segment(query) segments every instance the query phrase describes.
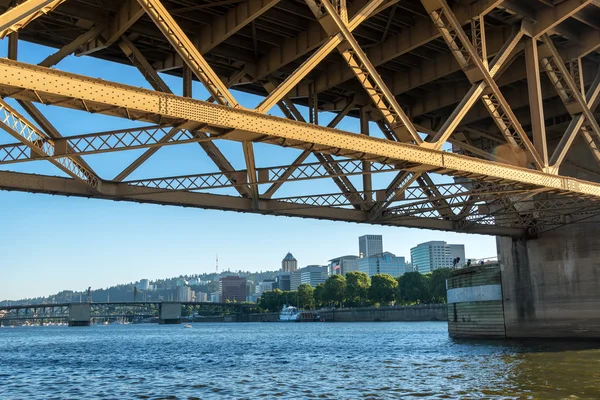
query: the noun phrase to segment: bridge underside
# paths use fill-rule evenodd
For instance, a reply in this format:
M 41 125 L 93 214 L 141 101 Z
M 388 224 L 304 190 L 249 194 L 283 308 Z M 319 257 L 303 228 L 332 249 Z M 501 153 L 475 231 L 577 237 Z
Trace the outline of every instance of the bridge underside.
M 27 0 L 13 7 L 13 0 L 0 0 L 0 37 L 8 36 L 8 59 L 0 59 L 0 96 L 13 100 L 0 100 L 0 126 L 7 134 L 0 144 L 0 165 L 44 161 L 57 167 L 59 176 L 0 171 L 0 189 L 170 205 L 518 237 L 535 235 L 600 214 L 600 130 L 596 111 L 600 95 L 600 1 L 427 0 L 163 0 Z M 198 173 L 199 167 L 185 175 L 142 176 L 140 167 L 164 146 L 179 146 L 197 142 L 199 155 L 214 165 L 214 171 Z M 89 70 L 86 76 L 60 71 L 60 61 L 73 54 L 134 66 L 147 83 L 145 89 L 99 79 L 100 71 Z M 124 130 L 90 133 L 89 124 L 76 122 L 86 132 L 63 134 L 42 113 L 57 107 L 122 118 Z M 136 151 L 140 154 L 116 176 L 99 176 L 107 153 Z M 54 53 L 34 65 L 18 61 L 20 40 L 56 48 Z M 259 96 L 255 105 L 240 104 L 240 91 Z M 277 150 L 290 161 L 272 163 Z M 191 87 L 194 80 L 203 84 L 201 93 Z M 320 180 L 328 184 L 306 185 L 307 180 Z

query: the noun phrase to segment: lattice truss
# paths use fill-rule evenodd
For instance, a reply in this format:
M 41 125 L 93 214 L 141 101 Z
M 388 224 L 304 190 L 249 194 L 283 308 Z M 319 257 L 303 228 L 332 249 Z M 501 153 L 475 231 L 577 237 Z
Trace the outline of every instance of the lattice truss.
M 17 141 L 0 145 L 0 165 L 45 160 L 60 169 L 66 178 L 0 171 L 0 189 L 4 189 L 378 224 L 517 236 L 536 234 L 600 214 L 600 130 L 597 111 L 600 93 L 600 3 L 592 0 L 543 1 L 485 0 L 462 1 L 434 0 L 102 0 L 90 3 L 80 0 L 0 0 L 0 38 L 7 37 L 8 58 L 0 61 L 0 128 Z M 133 179 L 129 178 L 162 147 L 196 143 L 215 165 L 215 172 Z M 96 57 L 134 66 L 154 90 L 147 90 L 93 78 L 60 71 L 55 66 L 71 54 Z M 34 103 L 117 117 L 138 122 L 137 128 L 63 136 Z M 85 160 L 89 155 L 143 149 L 144 153 L 115 177 L 100 177 Z M 58 48 L 36 66 L 16 61 L 20 39 Z M 295 148 L 298 156 L 285 165 L 274 165 L 254 150 L 258 146 Z M 219 147 L 223 141 L 240 142 L 244 168 L 235 169 Z M 332 181 L 337 192 L 320 193 L 295 182 L 312 180 Z M 258 105 L 250 110 L 241 105 L 232 89 L 262 96 Z M 209 92 L 209 99 L 197 100 L 191 90 L 195 79 Z M 160 72 L 181 78 L 181 91 L 169 87 Z M 343 120 L 357 120 L 358 133 L 336 129 Z M 276 106 L 285 118 L 271 115 Z

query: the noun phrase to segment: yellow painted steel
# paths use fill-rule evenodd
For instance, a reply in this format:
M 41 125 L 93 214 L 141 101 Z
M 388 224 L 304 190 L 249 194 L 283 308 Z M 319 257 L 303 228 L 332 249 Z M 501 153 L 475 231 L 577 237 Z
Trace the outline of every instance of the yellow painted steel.
M 563 192 L 600 198 L 600 184 L 569 178 L 435 150 L 421 148 L 415 145 L 393 142 L 342 131 L 274 117 L 247 110 L 242 110 L 123 85 L 8 60 L 0 60 L 0 90 L 3 94 L 20 98 L 34 99 L 38 96 L 46 102 L 57 101 L 60 106 L 80 109 L 87 108 L 97 112 L 120 115 L 124 117 L 133 112 L 164 117 L 176 120 L 183 119 L 204 123 L 210 126 L 234 129 L 240 132 L 229 136 L 233 140 L 252 140 L 265 136 L 286 139 L 286 145 L 299 148 L 312 147 L 318 151 L 329 151 L 342 148 L 350 158 L 357 158 L 347 153 L 362 154 L 370 158 L 401 162 L 406 161 L 421 165 L 423 170 L 451 173 L 459 171 L 477 176 L 481 179 L 498 179 L 535 185 Z

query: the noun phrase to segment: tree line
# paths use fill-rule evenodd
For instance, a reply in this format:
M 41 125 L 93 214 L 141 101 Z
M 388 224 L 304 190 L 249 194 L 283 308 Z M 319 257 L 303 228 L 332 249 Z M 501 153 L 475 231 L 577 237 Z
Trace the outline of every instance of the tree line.
M 331 275 L 325 282 L 313 287 L 307 284 L 301 284 L 296 291 L 282 291 L 278 289 L 264 292 L 258 301 L 258 306 L 264 311 L 276 312 L 281 310 L 284 305 L 290 305 L 309 310 L 321 307 L 331 306 L 344 307 L 359 307 L 398 304 L 404 305 L 434 303 L 446 303 L 446 279 L 450 276 L 451 268 L 441 268 L 424 275 L 418 272 L 410 272 L 396 278 L 387 274 L 377 274 L 370 278 L 366 273 L 355 271 L 342 275 Z

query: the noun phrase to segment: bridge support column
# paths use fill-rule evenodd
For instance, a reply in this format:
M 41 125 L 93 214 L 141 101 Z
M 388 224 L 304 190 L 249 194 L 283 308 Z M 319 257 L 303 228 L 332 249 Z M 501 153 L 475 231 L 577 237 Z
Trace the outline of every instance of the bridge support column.
M 69 326 L 90 326 L 91 318 L 91 305 L 88 303 L 74 303 L 69 306 Z
M 182 303 L 161 303 L 160 305 L 159 324 L 181 324 L 182 308 Z
M 503 302 L 506 332 L 506 338 L 545 337 L 576 338 L 600 338 L 600 220 L 596 219 L 586 223 L 574 224 L 540 234 L 539 237 L 525 240 L 514 240 L 510 238 L 497 238 L 501 269 Z

